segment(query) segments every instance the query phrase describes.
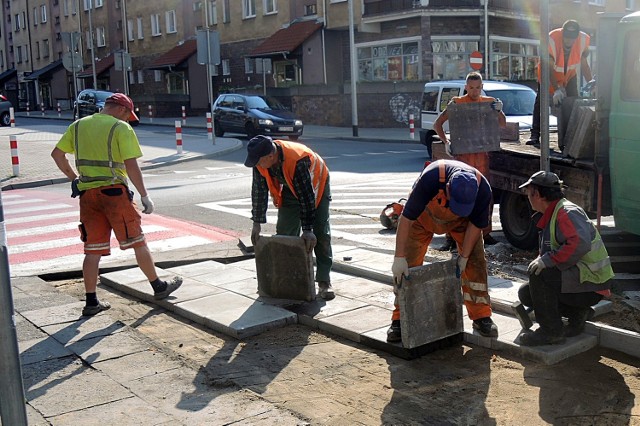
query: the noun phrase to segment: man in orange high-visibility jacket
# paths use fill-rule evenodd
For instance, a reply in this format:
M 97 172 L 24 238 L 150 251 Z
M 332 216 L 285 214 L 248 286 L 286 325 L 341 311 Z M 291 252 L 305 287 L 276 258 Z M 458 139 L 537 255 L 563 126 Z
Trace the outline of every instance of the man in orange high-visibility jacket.
M 465 87 L 466 93 L 464 96 L 452 98 L 451 103 L 491 102 L 491 106 L 496 112 L 500 128 L 506 126 L 506 117 L 502 111 L 502 102 L 498 99 L 488 96 L 482 96 L 483 83 L 481 74 L 474 72 L 467 74 Z M 490 179 L 489 156 L 487 152 L 471 152 L 473 153 L 456 154 L 454 158 L 476 168 L 488 180 Z M 436 120 L 433 127 L 443 143 L 445 144 L 446 151 L 450 156 L 450 142 L 447 138 L 443 126 L 449 118 L 447 109 L 445 109 Z M 492 226 L 489 220 L 489 225 L 483 229 L 483 239 L 485 245 L 493 245 L 498 242 L 491 235 Z M 443 251 L 450 250 L 455 243 L 449 234 L 447 234 L 445 245 L 437 250 Z
M 577 73 L 581 72 L 586 81 L 592 80 L 592 73 L 587 60 L 589 52 L 590 36 L 580 30 L 579 24 L 574 20 L 567 20 L 561 28 L 552 30 L 549 34 L 549 68 L 550 82 L 549 89 L 554 105 L 560 105 L 566 96 L 578 96 L 578 84 Z M 538 64 L 538 89 L 535 101 L 530 139 L 525 144 L 539 146 L 540 130 L 540 64 Z
M 278 211 L 276 235 L 300 236 L 300 231 L 308 251 L 314 250 L 317 265 L 316 278 L 318 285 L 318 295 L 325 300 L 332 300 L 335 296 L 330 281 L 330 272 L 332 265 L 332 255 L 329 216 L 329 206 L 331 199 L 329 180 L 329 170 L 321 157 L 303 144 L 280 140 L 274 140 L 267 136 L 258 135 L 249 141 L 245 166 L 253 168 L 252 199 L 252 214 L 253 226 L 251 237 L 254 246 L 259 238 L 262 223 L 266 223 L 269 193 Z

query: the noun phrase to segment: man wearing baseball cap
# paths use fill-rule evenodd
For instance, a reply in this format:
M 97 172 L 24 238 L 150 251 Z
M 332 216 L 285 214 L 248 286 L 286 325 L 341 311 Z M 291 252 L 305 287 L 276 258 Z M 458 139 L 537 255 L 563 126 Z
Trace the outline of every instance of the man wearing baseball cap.
M 492 312 L 488 291 L 488 273 L 481 230 L 487 226 L 491 216 L 492 204 L 492 195 L 491 188 L 486 178 L 475 168 L 456 160 L 439 160 L 428 165 L 413 186 L 399 220 L 396 235 L 395 255 L 392 267 L 394 279 L 394 294 L 404 278 L 409 278 L 409 268 L 422 265 L 426 253 L 434 234 L 442 234 L 449 233 L 458 246 L 457 268 L 460 276 L 464 303 L 475 330 L 485 337 L 498 337 L 498 330 L 491 318 Z M 387 342 L 401 342 L 400 310 L 398 302 L 396 298 L 391 327 L 387 331 Z
M 610 279 L 614 276 L 607 251 L 597 229 L 581 208 L 564 198 L 564 184 L 554 172 L 540 171 L 535 173 L 520 187 L 527 195 L 533 209 L 542 214 L 536 225 L 541 231 L 539 254 L 528 266 L 529 282 L 520 287 L 518 294 L 521 304 L 534 309 L 539 328 L 533 332 L 528 330 L 519 336 L 520 345 L 533 346 L 564 343 L 566 337 L 573 337 L 583 332 L 586 321 L 592 313 L 591 307 L 610 294 Z M 562 317 L 567 317 L 568 326 L 563 325 Z M 517 316 L 523 311 L 516 308 Z
M 553 104 L 559 106 L 567 96 L 574 97 L 578 96 L 578 72 L 580 72 L 587 82 L 592 80 L 592 73 L 587 59 L 589 54 L 590 36 L 580 30 L 580 26 L 576 20 L 566 20 L 561 28 L 552 30 L 549 34 L 549 73 L 550 79 L 549 90 Z M 538 90 L 534 105 L 533 119 L 530 138 L 525 144 L 539 146 L 540 130 L 540 64 L 538 64 Z
M 53 150 L 51 154 L 58 167 L 72 182 L 72 197 L 80 197 L 80 235 L 84 245 L 83 275 L 86 295 L 86 304 L 82 312 L 83 316 L 91 316 L 110 308 L 110 303 L 98 300 L 96 292 L 100 258 L 110 254 L 110 238 L 113 231 L 122 250 L 133 248 L 139 267 L 150 282 L 156 300 L 164 299 L 180 287 L 183 278 L 175 277 L 169 282 L 161 280 L 158 276 L 141 227 L 141 217 L 133 200 L 134 194 L 129 188 L 129 179 L 140 195 L 144 214 L 151 214 L 154 209 L 154 204 L 147 192 L 137 160 L 142 154 L 138 140 L 128 120 L 137 120 L 132 100 L 120 92 L 107 97 L 103 111 L 80 119 L 71 124 Z M 75 158 L 75 170 L 71 166 L 65 154 L 73 154 Z

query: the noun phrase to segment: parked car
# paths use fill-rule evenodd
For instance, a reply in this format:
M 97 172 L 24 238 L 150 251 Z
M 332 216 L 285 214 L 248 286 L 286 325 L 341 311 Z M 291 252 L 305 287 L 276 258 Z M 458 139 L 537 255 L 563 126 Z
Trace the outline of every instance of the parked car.
M 74 104 L 73 115 L 74 113 L 74 119 L 79 119 L 101 111 L 104 107 L 105 102 L 108 97 L 114 94 L 113 92 L 93 89 L 85 89 L 80 92 L 77 99 Z M 129 122 L 133 127 L 140 123 L 139 121 Z M 139 116 L 139 111 L 137 107 L 135 113 Z
M 216 136 L 221 137 L 227 132 L 244 133 L 250 138 L 260 134 L 271 136 L 286 136 L 292 140 L 296 140 L 303 134 L 303 124 L 301 120 L 296 118 L 295 115 L 274 98 L 252 95 L 228 94 L 221 94 L 214 103 L 214 127 Z
M 532 125 L 534 104 L 536 92 L 527 86 L 519 84 L 486 80 L 483 83 L 483 95 L 499 98 L 503 103 L 503 110 L 508 123 L 519 123 L 519 131 L 529 131 Z M 421 128 L 426 131 L 426 138 L 423 143 L 428 144 L 438 138 L 433 128 L 433 124 L 439 115 L 443 111 L 454 96 L 464 96 L 466 80 L 435 80 L 425 84 L 421 106 Z M 550 130 L 557 130 L 557 118 L 550 114 L 549 121 Z M 444 125 L 445 132 L 449 132 L 448 121 Z
M 0 95 L 0 124 L 3 126 L 10 126 L 11 122 L 10 115 L 10 109 L 12 106 L 11 102 L 3 95 Z

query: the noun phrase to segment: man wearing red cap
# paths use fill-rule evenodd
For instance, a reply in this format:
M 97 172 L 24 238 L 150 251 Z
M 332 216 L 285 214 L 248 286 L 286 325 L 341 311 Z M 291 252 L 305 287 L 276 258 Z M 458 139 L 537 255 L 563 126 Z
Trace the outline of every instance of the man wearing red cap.
M 153 213 L 154 205 L 147 192 L 137 160 L 142 154 L 138 140 L 128 121 L 137 119 L 132 100 L 124 94 L 117 93 L 107 98 L 103 111 L 78 120 L 71 124 L 53 150 L 51 154 L 58 167 L 72 182 L 72 197 L 80 196 L 80 235 L 84 245 L 85 258 L 83 264 L 83 275 L 86 294 L 86 304 L 82 312 L 83 316 L 91 316 L 110 308 L 110 303 L 98 300 L 96 292 L 100 258 L 110 254 L 110 240 L 112 229 L 122 250 L 133 247 L 139 267 L 150 282 L 156 300 L 164 299 L 180 287 L 183 278 L 175 277 L 170 283 L 159 279 L 141 227 L 141 217 L 133 200 L 133 194 L 128 185 L 129 178 L 141 196 L 141 201 L 144 208 L 143 213 Z M 65 154 L 73 154 L 75 158 L 75 171 L 71 166 Z
M 492 195 L 491 188 L 486 178 L 475 168 L 456 160 L 439 160 L 426 167 L 414 185 L 405 205 L 397 227 L 395 253 L 392 271 L 394 278 L 394 293 L 404 278 L 409 278 L 409 268 L 422 265 L 428 247 L 434 234 L 442 234 L 449 233 L 458 245 L 457 267 L 461 280 L 464 303 L 474 327 L 484 337 L 497 337 L 499 331 L 491 318 L 492 311 L 488 291 L 488 273 L 482 238 L 482 230 L 489 224 Z M 401 342 L 400 310 L 396 299 L 391 326 L 387 332 L 387 342 Z

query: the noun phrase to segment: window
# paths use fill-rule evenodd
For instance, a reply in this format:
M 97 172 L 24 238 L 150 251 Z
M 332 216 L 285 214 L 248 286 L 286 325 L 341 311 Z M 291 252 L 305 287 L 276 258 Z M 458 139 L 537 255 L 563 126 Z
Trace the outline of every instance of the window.
M 63 15 L 65 16 L 69 16 L 69 0 L 63 0 Z
M 150 16 L 151 22 L 151 35 L 153 36 L 157 36 L 161 35 L 160 20 L 160 15 L 158 14 L 154 14 Z
M 20 31 L 21 23 L 21 18 L 20 14 L 16 14 L 15 16 L 14 23 L 14 30 L 15 32 L 19 32 Z
M 345 2 L 348 0 L 330 0 L 330 3 L 338 3 Z
M 625 35 L 623 51 L 624 53 L 623 57 L 622 70 L 620 92 L 620 96 L 624 101 L 631 102 L 638 102 L 640 99 L 640 86 L 636 83 L 640 77 L 640 44 L 636 42 L 640 36 L 640 30 L 634 30 Z
M 433 55 L 432 69 L 433 75 L 425 77 L 437 80 L 465 78 L 470 70 L 470 53 L 479 49 L 479 38 L 465 39 L 456 39 L 452 37 L 434 37 L 431 44 Z
M 88 11 L 91 7 L 92 9 L 92 0 L 84 0 L 84 11 Z
M 418 80 L 420 75 L 420 69 L 421 57 L 418 41 L 408 41 L 380 45 L 380 44 L 358 47 L 357 49 L 358 65 L 358 81 L 385 81 Z
M 175 10 L 170 10 L 172 11 L 168 11 L 165 13 L 166 23 L 166 30 L 167 34 L 176 33 L 176 14 Z
M 133 71 L 128 71 L 127 76 L 128 74 L 128 78 L 129 84 L 135 84 L 135 75 Z
M 626 4 L 625 6 L 626 10 L 631 11 L 635 10 L 635 0 L 626 0 Z
M 250 74 L 254 73 L 253 65 L 254 65 L 252 58 L 244 58 L 245 66 L 245 72 L 246 74 Z
M 230 60 L 228 59 L 223 59 L 222 61 L 223 75 L 230 75 Z
M 106 46 L 105 28 L 103 27 L 97 27 L 96 30 L 96 43 L 98 47 L 102 47 Z
M 526 80 L 535 80 L 537 77 L 538 45 L 538 41 L 528 40 L 508 39 L 497 37 L 491 37 L 490 42 L 492 54 L 490 58 L 491 68 L 491 79 L 515 81 Z
M 96 8 L 104 6 L 103 5 L 103 0 L 95 0 L 95 6 Z
M 38 9 L 39 8 L 35 7 L 33 9 L 33 24 L 35 28 L 38 24 L 39 19 L 38 18 Z
M 16 62 L 18 63 L 22 63 L 22 47 L 18 45 L 15 54 Z
M 157 82 L 161 82 L 162 80 L 163 72 L 159 70 L 154 70 L 154 81 Z
M 140 39 L 144 39 L 143 26 L 143 19 L 140 17 L 138 17 L 137 20 L 137 38 Z
M 188 94 L 187 91 L 186 80 L 183 72 L 172 72 L 167 75 L 168 83 L 168 93 L 173 94 Z
M 589 0 L 589 4 L 591 5 L 600 6 L 605 6 L 605 0 Z
M 223 23 L 229 23 L 230 21 L 230 3 L 229 5 L 230 0 L 223 0 Z
M 128 41 L 133 41 L 134 39 L 134 29 L 133 20 L 127 20 L 127 37 Z
M 305 16 L 316 15 L 317 13 L 317 8 L 316 4 L 310 4 L 304 6 L 304 12 Z
M 47 6 L 45 5 L 41 5 L 40 7 L 41 23 L 46 23 L 47 21 Z
M 36 53 L 36 59 L 40 59 L 41 54 L 40 53 L 40 45 L 39 41 L 36 41 L 35 46 L 36 50 L 35 55 Z
M 71 2 L 72 10 L 72 14 L 75 15 L 77 14 L 77 2 L 74 0 L 70 0 Z
M 24 47 L 24 60 L 25 62 L 29 62 L 29 47 L 30 46 L 26 45 Z
M 257 0 L 243 0 L 243 19 L 251 18 L 256 16 L 256 6 L 255 1 Z
M 211 1 L 207 1 L 207 10 L 208 16 L 207 14 L 208 20 L 207 25 L 209 26 L 216 25 L 217 23 L 217 13 L 216 2 L 217 1 L 213 0 Z
M 26 24 L 27 20 L 26 11 L 23 11 L 21 14 L 21 28 L 24 29 L 26 28 Z
M 48 58 L 50 53 L 49 52 L 50 47 L 49 46 L 49 41 L 48 39 L 44 39 L 42 45 L 42 53 L 44 58 Z
M 143 70 L 138 70 L 137 72 L 138 82 L 139 84 L 143 84 L 144 82 L 144 75 Z
M 265 15 L 269 14 L 273 14 L 277 13 L 277 0 L 263 0 L 263 5 L 264 13 Z

